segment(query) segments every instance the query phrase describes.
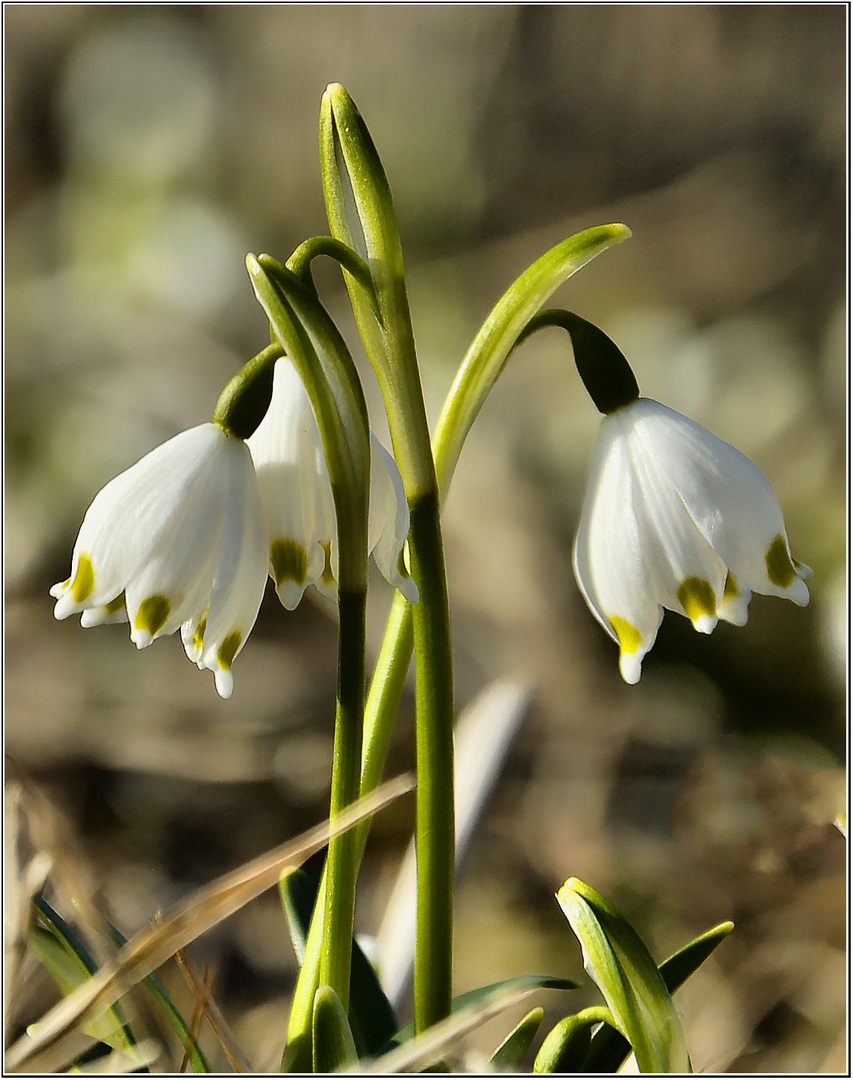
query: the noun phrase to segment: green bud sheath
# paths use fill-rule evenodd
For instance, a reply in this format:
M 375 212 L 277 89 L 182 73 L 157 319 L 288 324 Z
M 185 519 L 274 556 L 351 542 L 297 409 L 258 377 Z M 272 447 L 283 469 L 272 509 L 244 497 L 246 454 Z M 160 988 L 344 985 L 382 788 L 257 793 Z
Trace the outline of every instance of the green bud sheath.
M 213 421 L 227 433 L 244 440 L 253 434 L 265 416 L 271 401 L 275 361 L 284 354 L 278 343 L 269 346 L 242 367 L 227 384 L 220 395 L 213 413 Z
M 595 325 L 570 312 L 564 312 L 563 324 L 571 336 L 577 369 L 586 388 L 597 408 L 604 414 L 609 414 L 639 398 L 639 387 L 633 372 L 624 356 L 611 339 Z

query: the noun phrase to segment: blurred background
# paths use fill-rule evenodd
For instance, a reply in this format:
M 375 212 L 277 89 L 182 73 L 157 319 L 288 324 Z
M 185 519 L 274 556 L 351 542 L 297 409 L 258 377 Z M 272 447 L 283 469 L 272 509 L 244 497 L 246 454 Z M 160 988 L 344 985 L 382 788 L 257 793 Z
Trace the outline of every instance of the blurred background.
M 568 996 L 542 992 L 549 1022 L 598 1000 L 553 894 L 570 874 L 591 883 L 624 910 L 659 960 L 709 926 L 731 917 L 737 930 L 677 997 L 696 1071 L 824 1073 L 845 1070 L 845 840 L 834 825 L 845 799 L 847 286 L 846 17 L 845 5 L 82 5 L 5 6 L 6 112 L 6 746 L 12 765 L 45 795 L 58 862 L 51 887 L 66 917 L 76 887 L 128 935 L 192 889 L 326 816 L 334 701 L 335 613 L 313 599 L 287 614 L 269 591 L 250 642 L 236 664 L 234 698 L 223 703 L 171 638 L 137 654 L 121 625 L 90 630 L 53 621 L 49 585 L 64 579 L 83 512 L 101 485 L 172 433 L 208 419 L 222 384 L 267 338 L 243 268 L 246 251 L 286 256 L 307 236 L 326 232 L 316 139 L 319 99 L 328 81 L 343 81 L 359 105 L 385 163 L 398 212 L 428 410 L 433 422 L 465 348 L 505 286 L 546 249 L 582 227 L 623 220 L 635 233 L 565 284 L 554 299 L 603 327 L 632 361 L 643 392 L 691 416 L 748 453 L 775 483 L 795 555 L 814 569 L 809 608 L 755 596 L 745 629 L 721 624 L 709 639 L 670 612 L 636 688 L 621 683 L 615 648 L 583 605 L 569 559 L 599 417 L 578 382 L 564 334 L 540 334 L 513 358 L 467 442 L 444 519 L 460 711 L 498 678 L 530 692 L 529 705 L 458 874 L 456 992 L 527 971 L 577 978 L 586 989 Z M 254 1069 L 277 1064 L 296 967 L 276 896 L 270 892 L 198 942 L 189 955 L 217 974 L 213 992 Z M 358 929 L 375 935 L 412 825 L 411 799 L 377 819 L 363 874 Z M 338 274 L 317 270 L 324 297 L 360 356 Z M 400 713 L 389 775 L 413 764 L 411 700 Z M 18 1022 L 32 1020 L 50 999 L 50 984 L 31 970 Z M 371 590 L 370 645 L 376 650 L 391 595 L 381 580 Z M 518 1018 L 506 1016 L 470 1040 L 475 1051 L 493 1048 Z M 181 976 L 165 973 L 180 1000 Z

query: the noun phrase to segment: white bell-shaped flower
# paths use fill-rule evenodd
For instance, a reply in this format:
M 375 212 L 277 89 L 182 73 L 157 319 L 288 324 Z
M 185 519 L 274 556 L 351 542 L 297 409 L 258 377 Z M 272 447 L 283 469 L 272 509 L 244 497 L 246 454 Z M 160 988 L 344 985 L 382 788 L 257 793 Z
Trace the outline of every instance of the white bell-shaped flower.
M 74 548 L 70 578 L 50 589 L 57 602 L 53 613 L 59 620 L 81 611 L 83 627 L 129 620 L 131 640 L 140 648 L 180 629 L 187 654 L 200 668 L 214 670 L 217 693 L 227 699 L 233 690 L 231 667 L 255 623 L 266 581 L 267 559 L 266 531 L 256 476 L 246 444 L 212 422 L 179 433 L 111 481 L 97 495 L 86 513 Z
M 779 504 L 768 478 L 747 456 L 700 425 L 651 399 L 637 398 L 604 417 L 592 459 L 589 482 L 574 549 L 574 569 L 579 586 L 594 615 L 620 647 L 620 670 L 625 681 L 632 684 L 640 679 L 642 659 L 653 645 L 665 607 L 688 617 L 699 632 L 710 633 L 720 618 L 740 626 L 747 621 L 747 606 L 752 592 L 785 597 L 800 605 L 808 604 L 809 592 L 803 581 L 812 571 L 792 558 Z
M 318 425 L 307 392 L 292 362 L 286 357 L 276 362 L 271 404 L 262 422 L 247 442 L 256 468 L 268 530 L 270 575 L 283 605 L 291 611 L 298 605 L 307 586 L 313 584 L 331 599 L 337 596 L 338 561 L 336 519 L 332 489 Z M 382 575 L 411 602 L 417 601 L 417 589 L 404 564 L 402 553 L 409 527 L 409 512 L 401 477 L 395 462 L 371 433 L 371 474 L 368 531 L 368 547 Z

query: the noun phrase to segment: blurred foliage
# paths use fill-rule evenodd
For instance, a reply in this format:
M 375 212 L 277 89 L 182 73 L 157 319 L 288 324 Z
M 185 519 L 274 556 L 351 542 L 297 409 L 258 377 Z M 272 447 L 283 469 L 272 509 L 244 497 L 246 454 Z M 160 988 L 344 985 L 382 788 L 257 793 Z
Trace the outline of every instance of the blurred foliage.
M 267 338 L 242 267 L 248 249 L 285 258 L 305 236 L 325 232 L 315 124 L 324 85 L 343 81 L 367 118 L 395 192 L 429 412 L 436 417 L 459 358 L 499 292 L 538 254 L 575 230 L 605 221 L 626 221 L 635 237 L 582 271 L 554 298 L 602 326 L 632 361 L 643 392 L 689 414 L 751 455 L 775 483 L 796 555 L 815 569 L 807 610 L 756 596 L 746 628 L 720 626 L 709 640 L 669 613 L 637 688 L 620 683 L 614 648 L 586 610 L 572 579 L 569 555 L 598 417 L 582 393 L 561 335 L 539 335 L 514 357 L 466 446 L 445 517 L 460 706 L 499 675 L 535 684 L 537 698 L 459 879 L 457 990 L 532 970 L 581 975 L 552 893 L 571 874 L 610 895 L 657 954 L 729 917 L 737 931 L 679 996 L 678 1006 L 696 1070 L 811 1072 L 844 1069 L 844 843 L 832 824 L 844 805 L 846 636 L 846 12 L 843 5 L 79 5 L 6 6 L 6 749 L 45 787 L 62 820 L 61 854 L 73 851 L 94 899 L 128 935 L 186 890 L 324 817 L 333 713 L 335 628 L 321 604 L 286 614 L 269 597 L 236 671 L 234 699 L 223 704 L 171 640 L 137 655 L 120 626 L 87 631 L 53 622 L 47 588 L 67 575 L 71 544 L 87 503 L 106 481 L 168 435 L 207 418 L 224 382 Z M 265 896 L 199 943 L 197 956 L 218 969 L 217 996 L 257 1067 L 275 1063 L 295 966 L 275 898 Z M 366 866 L 359 921 L 373 933 L 411 820 L 402 812 L 376 824 Z M 353 342 L 340 277 L 319 266 L 322 293 Z M 410 716 L 403 712 L 391 768 L 412 761 Z M 377 642 L 389 596 L 381 582 L 371 598 L 371 640 Z M 506 1021 L 479 1044 L 484 1053 L 506 1034 Z M 547 999 L 544 1032 L 559 1016 Z M 51 990 L 34 983 L 33 1003 Z

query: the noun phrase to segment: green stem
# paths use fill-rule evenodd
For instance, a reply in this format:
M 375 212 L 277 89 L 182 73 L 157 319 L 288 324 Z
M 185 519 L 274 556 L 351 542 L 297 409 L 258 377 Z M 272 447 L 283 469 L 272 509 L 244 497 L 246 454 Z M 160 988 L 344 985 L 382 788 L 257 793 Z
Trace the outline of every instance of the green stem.
M 327 88 L 321 109 L 320 143 L 327 211 L 331 233 L 349 247 L 365 250 L 371 273 L 374 296 L 352 274 L 344 274 L 358 328 L 382 391 L 396 460 L 403 480 L 411 516 L 409 547 L 412 574 L 421 595 L 413 613 L 416 677 L 418 894 L 415 974 L 415 1020 L 418 1033 L 449 1015 L 452 990 L 452 936 L 454 844 L 453 691 L 449 614 L 439 512 L 439 496 L 406 289 L 401 245 L 390 188 L 375 146 L 357 108 L 343 87 L 334 83 Z
M 366 591 L 347 591 L 341 586 L 339 590 L 338 684 L 331 789 L 330 816 L 331 820 L 359 797 L 365 674 L 365 625 Z M 344 1008 L 348 1007 L 350 974 L 351 944 L 355 905 L 355 892 L 358 863 L 356 830 L 350 830 L 330 841 L 326 866 L 325 916 L 320 968 L 320 981 L 333 988 Z
M 557 287 L 599 253 L 631 235 L 623 224 L 594 227 L 560 242 L 528 267 L 510 286 L 495 305 L 467 351 L 443 406 L 432 442 L 432 452 L 443 505 L 464 441 L 485 400 L 512 352 L 535 331 L 554 322 L 551 312 L 536 314 Z M 362 793 L 369 791 L 379 782 L 412 648 L 412 610 L 397 597 L 388 621 L 365 710 L 365 744 L 363 754 Z M 337 226 L 350 237 L 340 206 L 343 200 L 341 196 L 330 201 L 338 217 Z M 340 186 L 340 176 L 330 167 L 326 174 L 331 187 Z M 394 674 L 393 682 L 384 684 L 389 672 Z M 332 148 L 326 147 L 327 158 L 333 160 Z M 366 837 L 369 824 L 359 831 Z
M 328 236 L 317 236 L 305 241 L 297 247 L 287 261 L 287 267 L 316 293 L 311 265 L 314 259 L 320 256 L 325 256 L 334 260 L 359 283 L 368 299 L 371 309 L 376 320 L 381 321 L 370 269 L 367 263 L 351 247 L 339 240 Z
M 412 505 L 409 544 L 412 574 L 420 593 L 418 604 L 413 607 L 413 637 L 417 667 L 416 690 L 417 804 L 416 825 L 417 885 L 417 918 L 414 981 L 415 1033 L 419 1033 L 450 1015 L 452 987 L 453 895 L 455 851 L 455 826 L 452 663 L 448 605 L 439 514 L 438 488 Z
M 361 793 L 366 795 L 379 785 L 389 750 L 394 718 L 398 708 L 410 662 L 413 645 L 412 607 L 398 591 L 395 596 L 376 663 L 365 707 L 364 739 L 362 752 Z M 356 830 L 359 836 L 359 851 L 363 852 L 369 826 L 366 822 Z

